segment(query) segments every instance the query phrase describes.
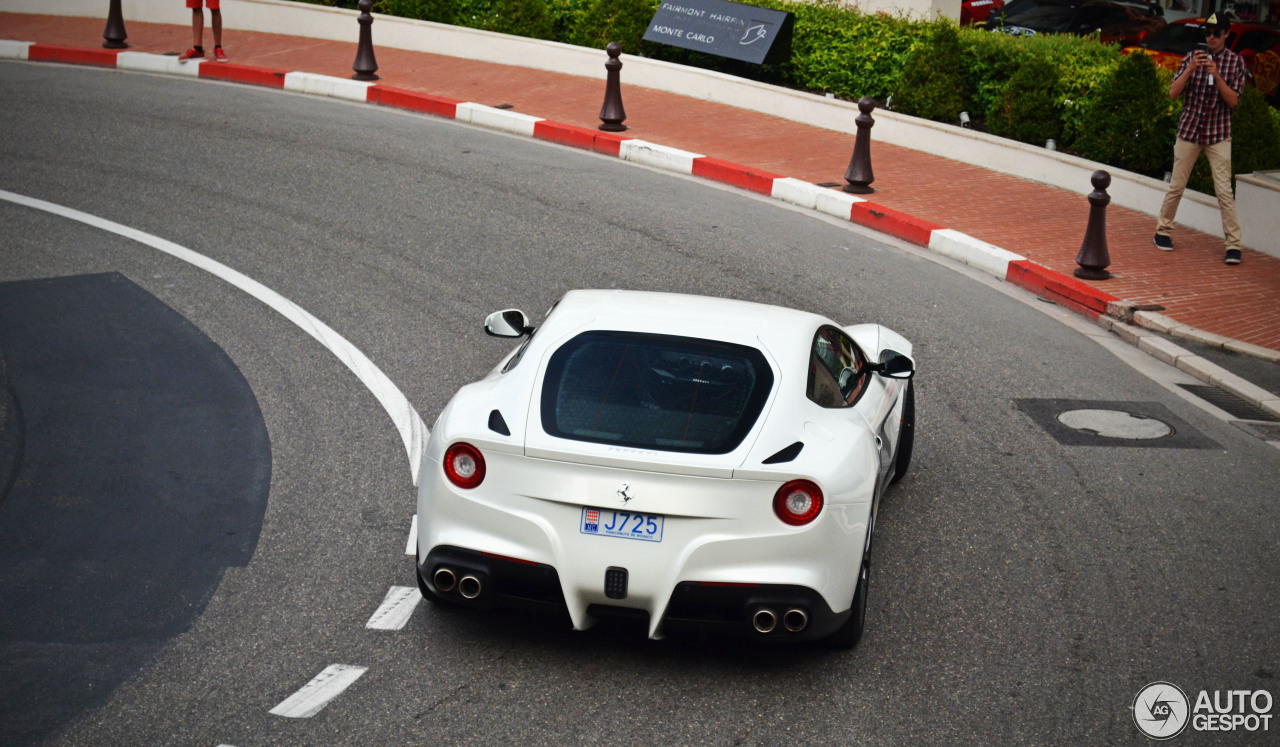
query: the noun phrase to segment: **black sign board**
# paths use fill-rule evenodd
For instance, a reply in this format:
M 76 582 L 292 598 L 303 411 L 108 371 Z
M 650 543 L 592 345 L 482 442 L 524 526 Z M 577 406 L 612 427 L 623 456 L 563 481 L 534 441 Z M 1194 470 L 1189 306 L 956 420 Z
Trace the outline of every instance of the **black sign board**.
M 793 14 L 785 12 L 721 0 L 663 0 L 643 36 L 644 40 L 757 64 L 789 54 Z

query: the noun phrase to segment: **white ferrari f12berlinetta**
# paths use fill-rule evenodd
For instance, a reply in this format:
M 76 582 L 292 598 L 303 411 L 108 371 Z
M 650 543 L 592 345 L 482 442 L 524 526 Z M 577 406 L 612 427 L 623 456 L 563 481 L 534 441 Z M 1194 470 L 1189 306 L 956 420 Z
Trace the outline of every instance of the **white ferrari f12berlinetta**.
M 877 323 L 841 326 L 816 314 L 735 300 L 634 291 L 573 291 L 564 296 L 536 329 L 523 311 L 496 311 L 484 322 L 488 334 L 522 340 L 484 379 L 461 388 L 438 416 L 419 469 L 417 577 L 424 598 L 479 608 L 550 608 L 565 611 L 578 630 L 609 614 L 644 619 L 653 639 L 683 628 L 737 634 L 763 641 L 821 640 L 843 649 L 858 643 L 866 620 L 868 573 L 879 502 L 887 486 L 904 475 L 911 461 L 914 425 L 911 343 Z

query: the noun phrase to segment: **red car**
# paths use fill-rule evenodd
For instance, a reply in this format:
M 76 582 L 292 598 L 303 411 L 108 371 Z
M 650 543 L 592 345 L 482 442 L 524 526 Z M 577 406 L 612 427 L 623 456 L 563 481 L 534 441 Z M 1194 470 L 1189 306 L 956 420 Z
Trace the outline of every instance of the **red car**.
M 974 23 L 976 27 L 1016 36 L 1031 36 L 1040 33 L 1053 33 L 1085 36 L 1098 33 L 1102 42 L 1129 46 L 1137 44 L 1150 35 L 1166 26 L 1160 6 L 1153 4 L 1125 2 L 1110 0 L 1011 0 L 1001 11 L 991 13 L 984 22 Z
M 1004 6 L 1004 0 L 962 0 L 960 12 L 960 26 L 970 26 L 977 22 L 985 21 L 992 12 L 1000 12 Z
M 1280 27 L 1266 24 L 1233 22 L 1225 46 L 1241 55 L 1258 89 L 1274 104 L 1280 105 L 1280 33 Z M 1161 67 L 1176 72 L 1184 56 L 1203 40 L 1203 18 L 1177 20 L 1146 38 L 1139 46 L 1124 50 L 1125 53 L 1136 52 L 1147 54 Z

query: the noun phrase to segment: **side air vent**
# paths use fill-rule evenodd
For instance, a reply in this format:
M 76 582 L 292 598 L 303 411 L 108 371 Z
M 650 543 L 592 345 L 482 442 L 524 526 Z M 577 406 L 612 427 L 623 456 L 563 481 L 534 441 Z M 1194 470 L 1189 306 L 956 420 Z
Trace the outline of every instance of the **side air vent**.
M 504 436 L 511 436 L 510 430 L 499 411 L 496 409 L 491 411 L 488 421 L 488 425 L 489 429 Z
M 801 442 L 796 442 L 779 451 L 761 462 L 764 464 L 773 464 L 789 462 L 795 459 L 799 454 L 805 445 Z

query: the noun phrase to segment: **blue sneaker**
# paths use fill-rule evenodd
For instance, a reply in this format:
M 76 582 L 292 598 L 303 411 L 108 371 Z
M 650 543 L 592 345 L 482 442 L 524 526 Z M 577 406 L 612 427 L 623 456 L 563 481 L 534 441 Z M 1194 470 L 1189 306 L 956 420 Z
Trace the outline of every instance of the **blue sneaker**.
M 1154 243 L 1157 248 L 1163 251 L 1171 251 L 1174 249 L 1172 241 L 1169 236 L 1157 233 L 1154 237 Z

